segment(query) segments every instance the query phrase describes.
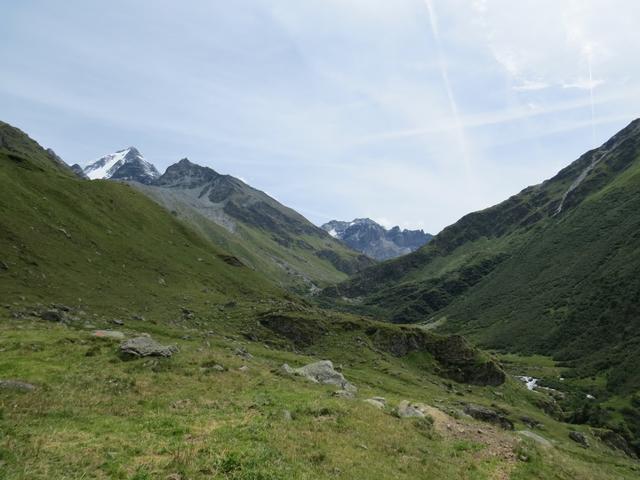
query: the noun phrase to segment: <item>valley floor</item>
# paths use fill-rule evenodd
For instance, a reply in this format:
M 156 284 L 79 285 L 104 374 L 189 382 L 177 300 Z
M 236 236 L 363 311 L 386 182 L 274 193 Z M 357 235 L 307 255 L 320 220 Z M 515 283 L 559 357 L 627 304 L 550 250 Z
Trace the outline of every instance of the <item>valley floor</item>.
M 201 328 L 188 321 L 161 322 L 134 316 L 120 317 L 78 311 L 73 323 L 50 322 L 25 314 L 14 318 L 15 305 L 0 309 L 0 380 L 22 380 L 36 387 L 26 391 L 0 386 L 0 478 L 9 480 L 102 478 L 135 479 L 356 479 L 631 479 L 640 477 L 640 465 L 594 439 L 587 428 L 575 427 L 589 437 L 590 448 L 584 448 L 568 438 L 569 426 L 552 419 L 535 406 L 541 393 L 528 391 L 521 382 L 512 378 L 499 387 L 459 385 L 418 368 L 410 359 L 402 361 L 371 349 L 349 349 L 331 339 L 303 350 L 284 347 L 277 338 L 256 338 L 253 332 L 260 305 L 229 304 L 216 321 L 203 319 Z M 358 395 L 351 399 L 332 396 L 336 388 L 279 373 L 283 362 L 295 367 L 326 358 L 333 360 L 348 380 L 358 385 Z M 145 333 L 164 344 L 177 344 L 180 350 L 170 358 L 142 358 L 125 361 L 117 354 L 120 340 L 94 336 L 97 329 L 117 330 L 129 338 Z M 468 403 L 488 406 L 507 415 L 515 424 L 514 432 L 473 419 L 462 412 Z M 425 418 L 399 418 L 395 409 L 403 399 L 419 404 Z M 387 404 L 381 410 L 363 400 L 376 396 L 385 397 Z M 533 428 L 525 423 L 533 419 L 540 424 Z

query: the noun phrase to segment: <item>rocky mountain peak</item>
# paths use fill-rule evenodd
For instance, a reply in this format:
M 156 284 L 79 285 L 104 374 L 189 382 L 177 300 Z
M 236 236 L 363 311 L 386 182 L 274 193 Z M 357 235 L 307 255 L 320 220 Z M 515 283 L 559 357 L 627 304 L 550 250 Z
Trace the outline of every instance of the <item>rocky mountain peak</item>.
M 359 251 L 374 259 L 383 260 L 393 258 L 413 252 L 428 242 L 433 236 L 421 230 L 402 230 L 397 226 L 389 230 L 369 218 L 357 218 L 350 222 L 334 220 L 325 224 L 320 227 L 332 236 L 342 241 L 355 250 Z
M 172 188 L 183 188 L 188 189 L 202 186 L 221 176 L 211 168 L 192 163 L 188 158 L 184 158 L 176 163 L 168 167 L 164 174 L 152 183 L 156 186 Z
M 132 146 L 104 156 L 85 167 L 83 171 L 86 176 L 91 179 L 106 179 L 136 181 L 140 183 L 147 184 L 151 183 L 160 176 L 154 165 L 146 160 L 137 148 Z

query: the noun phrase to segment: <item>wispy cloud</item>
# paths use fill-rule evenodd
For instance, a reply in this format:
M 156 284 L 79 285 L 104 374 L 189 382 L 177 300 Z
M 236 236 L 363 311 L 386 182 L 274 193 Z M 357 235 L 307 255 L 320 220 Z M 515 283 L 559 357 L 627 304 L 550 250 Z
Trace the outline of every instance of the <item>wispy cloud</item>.
M 453 90 L 449 75 L 447 63 L 439 31 L 438 20 L 435 9 L 433 5 L 433 0 L 424 0 L 425 4 L 427 8 L 431 31 L 436 47 L 439 69 L 446 95 L 454 122 L 454 127 L 462 157 L 464 162 L 466 174 L 471 176 L 471 155 L 470 157 L 468 142 L 465 135 L 464 126 L 461 120 L 457 102 Z
M 134 143 L 161 168 L 184 156 L 246 179 L 317 221 L 368 216 L 436 231 L 469 211 L 498 201 L 534 180 L 546 177 L 640 113 L 640 67 L 633 62 L 640 39 L 640 2 L 624 0 L 538 0 L 524 3 L 511 0 L 396 0 L 337 0 L 217 2 L 194 0 L 187 4 L 168 0 L 114 0 L 107 6 L 96 6 L 82 0 L 67 0 L 64 10 L 45 0 L 5 3 L 0 21 L 2 27 L 0 93 L 3 120 L 16 124 L 74 164 Z

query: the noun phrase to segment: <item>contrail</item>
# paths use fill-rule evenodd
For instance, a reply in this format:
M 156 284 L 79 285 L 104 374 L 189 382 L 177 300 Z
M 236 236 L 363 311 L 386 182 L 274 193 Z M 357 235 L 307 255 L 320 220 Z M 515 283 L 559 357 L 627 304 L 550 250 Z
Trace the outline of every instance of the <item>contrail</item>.
M 469 176 L 471 171 L 471 164 L 466 141 L 463 125 L 461 121 L 457 104 L 450 81 L 447 64 L 441 43 L 436 13 L 431 0 L 424 0 L 428 11 L 430 25 L 436 48 L 439 68 L 442 80 L 446 93 L 449 105 L 456 127 L 456 132 L 462 153 L 467 175 Z

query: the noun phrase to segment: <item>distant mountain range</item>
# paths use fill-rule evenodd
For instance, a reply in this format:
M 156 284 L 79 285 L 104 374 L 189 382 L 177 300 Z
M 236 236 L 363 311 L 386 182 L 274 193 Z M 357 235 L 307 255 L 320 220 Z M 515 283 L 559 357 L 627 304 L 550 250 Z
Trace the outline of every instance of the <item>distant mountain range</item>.
M 233 176 L 220 174 L 212 169 L 194 163 L 185 158 L 167 168 L 163 176 L 134 146 L 102 157 L 85 167 L 82 173 L 91 179 L 108 179 L 128 182 L 131 186 L 140 190 L 245 264 L 268 275 L 282 286 L 304 292 L 313 291 L 328 284 L 341 280 L 374 263 L 371 259 L 350 248 L 310 222 L 300 214 Z
M 397 225 L 389 230 L 369 218 L 360 218 L 349 222 L 334 220 L 320 226 L 332 236 L 339 239 L 353 249 L 363 253 L 371 258 L 378 260 L 385 260 L 398 257 L 413 252 L 430 241 L 433 235 L 426 233 L 422 230 L 401 230 Z

